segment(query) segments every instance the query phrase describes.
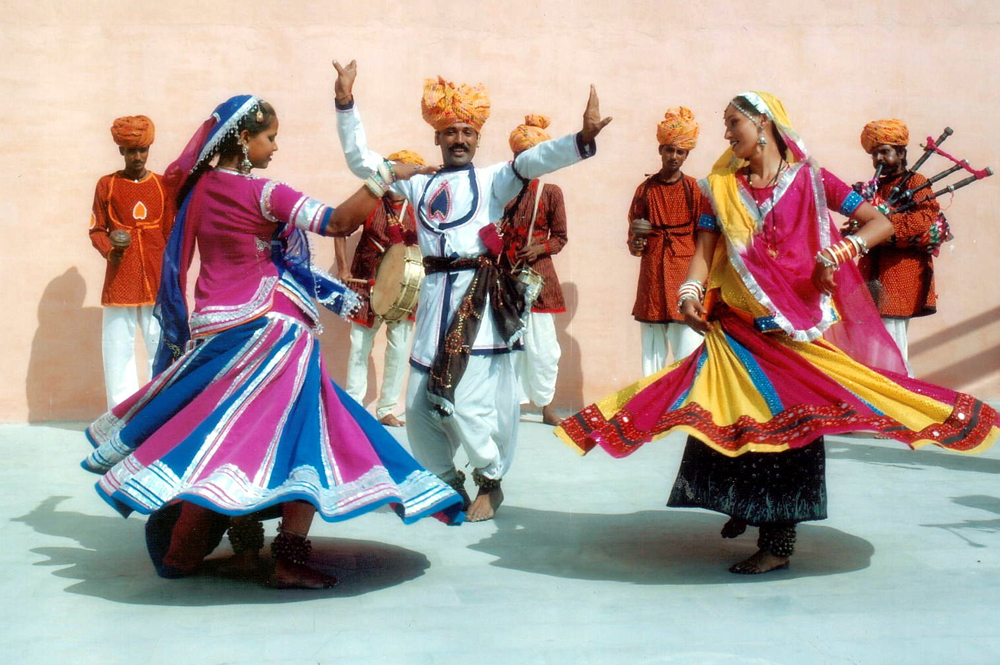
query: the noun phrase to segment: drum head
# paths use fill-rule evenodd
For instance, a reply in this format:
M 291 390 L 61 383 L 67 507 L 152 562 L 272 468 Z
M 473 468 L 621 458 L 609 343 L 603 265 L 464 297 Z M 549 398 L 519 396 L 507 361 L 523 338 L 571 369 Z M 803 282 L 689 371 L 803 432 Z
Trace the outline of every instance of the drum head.
M 383 316 L 388 313 L 396 301 L 402 287 L 406 252 L 406 246 L 402 244 L 394 244 L 389 247 L 384 254 L 377 269 L 375 284 L 372 288 L 370 299 L 371 309 L 376 315 Z

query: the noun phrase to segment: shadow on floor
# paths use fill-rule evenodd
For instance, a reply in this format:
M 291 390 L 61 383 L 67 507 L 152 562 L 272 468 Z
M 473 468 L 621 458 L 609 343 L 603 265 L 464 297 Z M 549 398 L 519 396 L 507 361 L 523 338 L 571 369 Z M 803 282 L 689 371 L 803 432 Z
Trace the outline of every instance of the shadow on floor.
M 67 592 L 128 604 L 174 606 L 203 606 L 278 603 L 358 596 L 402 584 L 423 575 L 430 564 L 423 554 L 385 543 L 333 538 L 314 538 L 312 561 L 317 568 L 336 575 L 342 583 L 337 588 L 325 591 L 273 590 L 248 582 L 208 576 L 197 576 L 180 580 L 166 580 L 157 577 L 145 549 L 144 520 L 103 517 L 56 510 L 67 497 L 56 496 L 47 499 L 31 512 L 11 521 L 24 523 L 38 533 L 76 540 L 80 546 L 54 546 L 34 548 L 30 551 L 49 558 L 34 565 L 54 567 L 53 576 L 80 581 L 66 588 Z M 228 556 L 229 548 L 220 548 L 213 557 Z
M 756 529 L 751 528 L 737 540 L 723 540 L 718 533 L 725 519 L 718 515 L 692 511 L 642 511 L 630 514 L 589 514 L 563 513 L 505 505 L 494 520 L 499 531 L 469 548 L 498 557 L 491 565 L 533 573 L 574 579 L 599 580 L 649 585 L 727 584 L 830 575 L 855 571 L 869 567 L 874 548 L 868 541 L 833 528 L 807 523 L 799 526 L 797 550 L 789 570 L 758 576 L 739 576 L 728 573 L 728 566 L 756 552 Z
M 970 495 L 953 498 L 952 501 L 957 504 L 966 507 L 978 509 L 997 516 L 991 519 L 971 520 L 964 520 L 960 522 L 921 525 L 926 527 L 937 528 L 947 531 L 964 541 L 970 546 L 976 548 L 986 548 L 986 545 L 977 541 L 976 537 L 984 533 L 995 533 L 1000 532 L 1000 498 L 986 495 Z
M 909 449 L 905 444 L 893 441 L 881 441 L 874 443 L 862 438 L 851 438 L 827 437 L 826 442 L 827 460 L 852 460 L 870 464 L 892 466 L 921 472 L 924 466 L 950 470 L 984 473 L 1000 475 L 1000 459 L 995 459 L 947 451 L 930 444 L 916 450 Z

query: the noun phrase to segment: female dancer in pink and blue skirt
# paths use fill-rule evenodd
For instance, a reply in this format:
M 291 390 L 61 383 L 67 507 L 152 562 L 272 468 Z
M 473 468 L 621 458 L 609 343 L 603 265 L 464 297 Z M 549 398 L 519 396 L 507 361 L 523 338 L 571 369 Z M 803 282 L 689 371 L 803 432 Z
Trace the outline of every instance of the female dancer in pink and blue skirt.
M 389 504 L 406 524 L 431 514 L 450 524 L 462 521 L 461 498 L 447 485 L 420 467 L 381 425 L 331 381 L 319 350 L 317 302 L 346 317 L 357 305 L 356 295 L 335 279 L 311 266 L 306 231 L 326 235 L 348 234 L 361 224 L 393 181 L 435 169 L 387 162 L 336 210 L 303 195 L 283 183 L 253 176 L 252 168 L 266 168 L 277 147 L 278 118 L 270 104 L 253 96 L 235 96 L 217 107 L 166 173 L 167 184 L 177 196 L 179 211 L 168 245 L 156 311 L 164 331 L 152 381 L 89 427 L 86 434 L 96 448 L 82 465 L 101 476 L 98 493 L 125 516 L 134 511 L 149 514 L 146 544 L 161 576 L 176 577 L 192 574 L 228 528 L 235 555 L 228 565 L 230 572 L 259 571 L 258 552 L 263 546 L 262 516 L 280 513 L 282 520 L 270 550 L 276 562 L 269 581 L 279 587 L 323 588 L 336 584 L 336 579 L 306 566 L 311 544 L 306 538 L 314 513 L 329 521 L 343 520 Z M 185 299 L 186 277 L 196 247 L 200 258 L 193 309 L 189 316 Z

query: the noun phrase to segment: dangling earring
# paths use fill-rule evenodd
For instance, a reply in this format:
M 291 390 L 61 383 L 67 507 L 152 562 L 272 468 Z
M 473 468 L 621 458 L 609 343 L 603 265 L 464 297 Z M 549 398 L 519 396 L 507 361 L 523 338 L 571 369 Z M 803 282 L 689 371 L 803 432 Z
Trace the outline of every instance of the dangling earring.
M 766 146 L 768 142 L 765 135 L 761 132 L 758 139 L 757 140 L 757 145 L 764 146 Z
M 243 159 L 239 167 L 239 172 L 246 175 L 250 174 L 253 167 L 253 165 L 249 159 L 248 150 L 248 145 L 242 142 Z

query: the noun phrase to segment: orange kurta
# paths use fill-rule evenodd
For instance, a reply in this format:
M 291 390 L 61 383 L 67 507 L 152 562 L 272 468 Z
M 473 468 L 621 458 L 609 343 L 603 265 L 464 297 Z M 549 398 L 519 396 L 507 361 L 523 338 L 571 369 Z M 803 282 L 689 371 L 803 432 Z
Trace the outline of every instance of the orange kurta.
M 653 231 L 642 254 L 636 298 L 632 314 L 637 321 L 651 323 L 664 323 L 683 320 L 677 306 L 677 293 L 686 276 L 687 269 L 695 248 L 695 228 L 701 205 L 702 195 L 695 179 L 686 175 L 673 184 L 665 184 L 656 174 L 642 183 L 637 189 L 628 214 L 628 220 L 645 219 L 651 223 Z M 632 242 L 633 236 L 629 231 L 628 242 Z
M 872 249 L 870 253 L 859 261 L 859 268 L 864 278 L 869 284 L 880 315 L 889 318 L 907 318 L 931 314 L 936 311 L 937 296 L 934 283 L 933 256 L 922 248 L 896 247 L 893 239 Z M 918 202 L 914 208 L 906 212 L 890 214 L 889 219 L 895 229 L 895 238 L 904 239 L 923 234 L 931 227 L 939 212 L 939 207 L 931 192 L 931 188 L 926 188 L 915 197 Z M 884 200 L 901 178 L 902 174 L 881 180 L 878 193 Z M 926 178 L 919 174 L 913 174 L 903 188 L 912 189 L 926 182 Z
M 135 181 L 125 178 L 120 171 L 100 178 L 96 187 L 89 233 L 93 245 L 106 259 L 112 248 L 109 238 L 110 231 L 121 229 L 130 233 L 132 244 L 125 250 L 121 264 L 115 265 L 108 260 L 101 302 L 105 306 L 133 306 L 154 304 L 159 285 L 163 251 L 173 222 L 173 205 L 166 195 L 161 176 L 150 172 L 143 180 Z

